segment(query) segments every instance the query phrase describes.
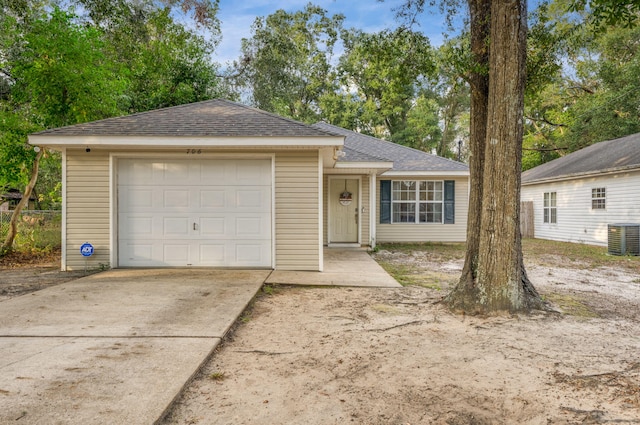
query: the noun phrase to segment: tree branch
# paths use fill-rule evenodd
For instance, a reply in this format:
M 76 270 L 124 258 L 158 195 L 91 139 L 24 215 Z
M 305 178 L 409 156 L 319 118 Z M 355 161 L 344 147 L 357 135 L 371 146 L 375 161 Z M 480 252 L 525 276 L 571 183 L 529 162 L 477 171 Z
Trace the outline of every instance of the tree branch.
M 555 123 L 550 121 L 546 118 L 544 117 L 540 118 L 536 118 L 529 116 L 525 116 L 525 118 L 531 121 L 541 122 L 547 124 L 557 127 L 567 127 L 567 125 L 565 124 Z
M 564 147 L 554 148 L 527 148 L 523 147 L 522 150 L 527 151 L 547 152 L 560 151 L 564 151 L 568 149 L 569 148 Z

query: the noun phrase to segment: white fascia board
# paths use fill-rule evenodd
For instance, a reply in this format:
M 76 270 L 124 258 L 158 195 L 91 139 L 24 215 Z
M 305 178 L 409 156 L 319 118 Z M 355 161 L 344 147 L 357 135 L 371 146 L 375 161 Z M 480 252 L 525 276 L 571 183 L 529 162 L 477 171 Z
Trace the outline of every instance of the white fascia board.
M 614 174 L 629 172 L 640 171 L 639 165 L 635 165 L 627 167 L 621 167 L 591 172 L 579 173 L 555 177 L 539 179 L 521 183 L 522 186 L 526 186 L 558 182 L 591 178 L 602 177 Z
M 470 175 L 469 171 L 438 171 L 434 170 L 432 171 L 388 171 L 381 174 L 382 177 L 419 177 L 423 176 L 427 177 L 440 176 L 457 176 L 466 177 Z
M 338 162 L 335 164 L 335 168 L 350 168 L 359 169 L 363 168 L 370 169 L 391 169 L 393 166 L 393 162 Z
M 127 136 L 85 136 L 29 135 L 29 143 L 33 145 L 49 146 L 80 147 L 90 146 L 97 147 L 125 147 L 138 148 L 151 147 L 155 148 L 218 147 L 315 147 L 335 146 L 339 147 L 344 145 L 344 136 L 330 137 L 274 137 L 270 136 L 260 137 L 153 137 Z

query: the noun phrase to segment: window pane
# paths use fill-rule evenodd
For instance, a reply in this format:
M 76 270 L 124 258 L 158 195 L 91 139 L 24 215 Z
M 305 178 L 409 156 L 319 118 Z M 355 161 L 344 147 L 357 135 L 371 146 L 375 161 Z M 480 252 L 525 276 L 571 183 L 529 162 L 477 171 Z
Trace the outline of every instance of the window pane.
M 592 188 L 592 209 L 606 209 L 606 188 Z
M 420 193 L 419 200 L 424 201 L 442 201 L 443 197 L 443 181 L 420 181 Z
M 415 200 L 416 196 L 416 181 L 393 181 L 392 200 L 395 201 L 408 201 Z
M 442 217 L 443 205 L 440 203 L 421 203 L 420 206 L 419 223 L 442 223 Z
M 393 204 L 392 212 L 393 210 L 392 222 L 397 223 L 415 223 L 415 203 L 410 203 L 398 202 Z

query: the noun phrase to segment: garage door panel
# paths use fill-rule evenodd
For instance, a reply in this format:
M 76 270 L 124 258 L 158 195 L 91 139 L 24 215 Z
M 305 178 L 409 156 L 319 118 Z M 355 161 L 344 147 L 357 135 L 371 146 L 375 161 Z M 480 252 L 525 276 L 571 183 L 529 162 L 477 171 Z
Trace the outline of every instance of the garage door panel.
M 163 160 L 123 159 L 118 164 L 118 187 L 119 265 L 124 266 L 191 266 L 270 267 L 272 252 L 272 171 L 271 160 Z
M 246 160 L 236 166 L 234 180 L 240 185 L 248 185 L 252 186 L 259 185 L 270 185 L 271 175 L 271 164 L 261 160 Z
M 190 193 L 184 189 L 180 190 L 165 189 L 162 194 L 163 196 L 163 207 L 171 209 L 189 208 L 190 204 Z
M 265 261 L 268 257 L 270 252 L 270 247 L 265 246 L 265 244 L 259 241 L 253 242 L 248 241 L 246 242 L 238 242 L 235 247 L 235 256 L 234 260 L 236 265 L 241 266 L 248 266 Z
M 214 237 L 223 237 L 227 234 L 226 230 L 227 226 L 226 224 L 227 220 L 223 217 L 204 217 L 200 219 L 200 236 L 205 238 Z
M 133 187 L 125 187 L 120 189 L 120 205 L 122 210 L 127 211 L 133 208 L 153 208 L 153 190 L 146 188 L 142 189 Z
M 119 222 L 122 223 L 121 232 L 124 233 L 147 238 L 151 237 L 153 233 L 153 218 L 146 216 L 142 216 L 142 217 L 126 215 L 121 215 L 119 218 Z
M 163 262 L 170 265 L 189 265 L 190 261 L 189 259 L 190 257 L 190 244 L 163 243 Z
M 169 216 L 163 218 L 163 226 L 162 235 L 172 237 L 170 236 L 188 237 L 190 233 L 191 226 L 191 222 L 188 218 L 182 217 L 173 217 Z
M 200 208 L 205 209 L 220 209 L 225 208 L 226 204 L 226 191 L 223 189 L 212 190 L 208 189 L 201 189 L 199 194 L 200 204 Z

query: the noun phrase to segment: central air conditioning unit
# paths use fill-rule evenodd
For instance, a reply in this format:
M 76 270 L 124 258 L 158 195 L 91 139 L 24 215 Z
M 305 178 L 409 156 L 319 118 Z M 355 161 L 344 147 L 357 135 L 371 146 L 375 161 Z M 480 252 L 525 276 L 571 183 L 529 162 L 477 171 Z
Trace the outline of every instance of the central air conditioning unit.
M 610 224 L 608 227 L 608 253 L 612 255 L 640 255 L 640 224 Z

